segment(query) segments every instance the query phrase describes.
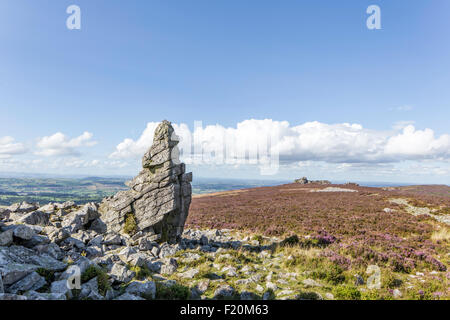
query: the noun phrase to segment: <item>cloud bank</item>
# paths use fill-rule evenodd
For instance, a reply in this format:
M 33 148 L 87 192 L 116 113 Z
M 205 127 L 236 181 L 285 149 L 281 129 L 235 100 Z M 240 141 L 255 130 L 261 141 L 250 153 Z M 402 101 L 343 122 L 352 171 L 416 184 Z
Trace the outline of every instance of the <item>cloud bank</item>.
M 93 133 L 85 132 L 81 135 L 75 138 L 70 139 L 67 136 L 60 132 L 58 132 L 50 136 L 46 136 L 38 140 L 37 145 L 38 150 L 35 153 L 42 156 L 76 156 L 80 154 L 77 148 L 84 147 L 89 147 L 93 146 L 98 142 L 92 141 Z
M 22 154 L 27 152 L 27 150 L 25 147 L 22 143 L 15 142 L 14 138 L 9 136 L 4 136 L 6 137 L 0 137 L 0 158 L 8 158 L 14 155 Z
M 234 127 L 226 127 L 219 125 L 209 125 L 205 127 L 196 127 L 192 132 L 186 124 L 173 124 L 176 134 L 181 137 L 180 149 L 194 157 L 213 151 L 216 155 L 221 153 L 225 146 L 233 152 L 257 145 L 277 133 L 278 137 L 278 142 L 270 146 L 270 150 L 279 154 L 281 163 L 294 163 L 300 161 L 322 161 L 330 163 L 389 163 L 410 160 L 450 160 L 450 135 L 446 134 L 437 137 L 432 129 L 418 130 L 411 124 L 397 128 L 391 131 L 379 131 L 367 129 L 359 124 L 340 123 L 336 124 L 328 124 L 315 121 L 292 126 L 286 121 L 275 121 L 270 119 L 260 120 L 251 119 L 240 122 Z M 150 122 L 137 140 L 127 138 L 117 145 L 115 151 L 110 154 L 109 158 L 122 159 L 140 158 L 151 145 L 154 131 L 158 123 Z

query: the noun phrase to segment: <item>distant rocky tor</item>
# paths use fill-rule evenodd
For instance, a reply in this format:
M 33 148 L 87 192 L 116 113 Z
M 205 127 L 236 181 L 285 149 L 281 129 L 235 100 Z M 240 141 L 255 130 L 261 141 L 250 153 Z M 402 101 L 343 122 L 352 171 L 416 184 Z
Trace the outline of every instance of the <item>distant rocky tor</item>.
M 192 191 L 190 183 L 192 179 L 192 173 L 185 173 L 185 163 L 180 163 L 177 145 L 179 141 L 170 122 L 164 120 L 155 130 L 153 144 L 144 156 L 142 160 L 143 169 L 134 179 L 127 183 L 131 190 L 119 192 L 112 197 L 104 199 L 98 209 L 109 232 L 126 233 L 136 237 L 146 237 L 150 241 L 159 241 L 173 243 L 179 242 L 188 213 L 191 200 Z
M 327 180 L 308 180 L 307 177 L 303 177 L 299 179 L 297 179 L 293 182 L 304 185 L 305 184 L 316 184 L 327 185 L 331 184 L 331 182 Z

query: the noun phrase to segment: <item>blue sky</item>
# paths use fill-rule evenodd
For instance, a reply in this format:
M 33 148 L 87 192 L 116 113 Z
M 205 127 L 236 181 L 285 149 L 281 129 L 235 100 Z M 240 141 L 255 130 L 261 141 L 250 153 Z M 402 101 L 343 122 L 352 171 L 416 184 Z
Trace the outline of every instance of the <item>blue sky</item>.
M 205 125 L 235 128 L 244 121 L 270 119 L 275 122 L 288 121 L 291 129 L 312 122 L 324 123 L 326 132 L 335 132 L 334 125 L 346 123 L 357 124 L 374 135 L 385 135 L 385 148 L 389 139 L 401 135 L 407 124 L 415 128 L 389 147 L 411 144 L 413 149 L 363 160 L 357 166 L 349 148 L 348 158 L 339 154 L 339 161 L 333 160 L 327 145 L 318 150 L 300 147 L 285 156 L 291 160 L 272 178 L 291 178 L 304 173 L 317 178 L 439 183 L 450 183 L 450 146 L 448 142 L 450 111 L 450 18 L 450 2 L 445 0 L 419 1 L 356 0 L 352 1 L 220 1 L 120 1 L 82 0 L 60 1 L 3 0 L 0 4 L 0 171 L 96 174 L 134 174 L 138 169 L 138 155 L 131 152 L 116 158 L 110 156 L 126 138 L 136 142 L 142 136 L 148 124 L 165 119 L 194 128 L 194 121 L 201 120 Z M 254 166 L 194 166 L 190 168 L 199 176 L 258 177 L 258 171 Z M 366 8 L 373 3 L 381 8 L 382 30 L 368 30 Z M 74 3 L 81 8 L 81 30 L 68 30 L 66 8 Z M 428 128 L 434 133 L 421 140 L 422 148 L 415 141 Z M 359 152 L 371 149 L 370 138 Z

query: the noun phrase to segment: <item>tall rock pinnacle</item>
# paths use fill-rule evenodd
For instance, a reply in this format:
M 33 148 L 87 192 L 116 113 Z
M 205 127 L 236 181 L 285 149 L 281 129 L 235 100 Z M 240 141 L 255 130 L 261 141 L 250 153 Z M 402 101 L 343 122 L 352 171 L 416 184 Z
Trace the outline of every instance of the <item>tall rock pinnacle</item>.
M 148 234 L 153 240 L 166 241 L 174 243 L 179 241 L 184 228 L 191 200 L 192 188 L 191 190 L 192 173 L 185 173 L 185 164 L 179 161 L 179 151 L 177 145 L 179 141 L 170 122 L 165 120 L 157 126 L 154 135 L 153 144 L 143 157 L 142 162 L 143 169 L 135 178 L 127 183 L 129 190 L 119 192 L 112 197 L 104 199 L 99 209 L 102 214 L 102 219 L 106 224 L 109 232 L 127 233 L 133 235 L 139 232 L 144 235 Z

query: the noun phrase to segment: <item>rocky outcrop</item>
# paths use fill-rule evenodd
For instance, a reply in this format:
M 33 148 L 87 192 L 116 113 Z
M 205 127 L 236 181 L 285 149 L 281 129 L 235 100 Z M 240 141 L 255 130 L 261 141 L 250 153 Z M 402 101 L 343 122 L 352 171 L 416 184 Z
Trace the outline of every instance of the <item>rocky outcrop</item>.
M 170 122 L 164 120 L 155 130 L 153 144 L 143 157 L 142 162 L 143 169 L 135 178 L 127 183 L 129 190 L 119 192 L 112 197 L 104 199 L 100 206 L 99 210 L 102 214 L 101 219 L 105 222 L 108 232 L 123 233 L 138 237 L 147 236 L 150 241 L 154 241 L 174 243 L 179 242 L 188 213 L 191 200 L 191 189 L 192 173 L 185 173 L 185 165 L 179 161 L 179 153 L 177 145 L 179 141 Z
M 304 185 L 307 184 L 316 184 L 327 185 L 331 184 L 331 182 L 327 180 L 308 180 L 307 177 L 303 177 L 299 179 L 297 179 L 293 182 Z

